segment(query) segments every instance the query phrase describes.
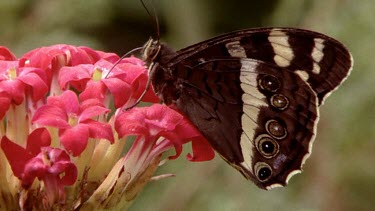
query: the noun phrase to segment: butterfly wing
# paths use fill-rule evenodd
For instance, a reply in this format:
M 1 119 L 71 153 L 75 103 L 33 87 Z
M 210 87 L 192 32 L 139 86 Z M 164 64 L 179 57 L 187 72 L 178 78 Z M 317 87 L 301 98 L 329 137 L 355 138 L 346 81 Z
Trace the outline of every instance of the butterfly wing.
M 260 187 L 267 189 L 278 186 L 285 186 L 292 175 L 298 172 L 310 153 L 315 134 L 318 117 L 318 108 L 324 100 L 349 74 L 352 63 L 351 57 L 346 48 L 339 42 L 322 34 L 305 30 L 286 28 L 270 28 L 266 29 L 254 29 L 235 32 L 214 38 L 173 53 L 166 45 L 154 46 L 153 52 L 159 52 L 151 62 L 151 80 L 155 91 L 166 104 L 175 104 L 198 128 L 221 157 Z
M 185 67 L 178 67 L 179 78 L 185 78 L 179 82 L 180 94 L 175 104 L 199 129 L 208 140 L 216 151 L 230 164 L 240 171 L 246 178 L 251 180 L 261 188 L 270 188 L 280 185 L 285 185 L 290 176 L 300 170 L 304 161 L 309 155 L 316 128 L 317 115 L 317 97 L 311 88 L 298 76 L 292 72 L 279 67 L 255 60 L 239 59 L 208 61 L 192 69 Z
M 322 34 L 315 32 L 306 30 L 291 28 L 261 28 L 259 29 L 251 29 L 234 32 L 220 36 L 214 38 L 188 47 L 177 52 L 177 56 L 170 60 L 168 66 L 172 67 L 177 63 L 181 62 L 192 67 L 199 64 L 203 60 L 232 57 L 241 58 L 249 58 L 258 60 L 287 69 L 296 73 L 311 86 L 316 93 L 319 99 L 319 105 L 321 105 L 327 96 L 339 86 L 347 77 L 351 70 L 352 64 L 352 58 L 346 47 L 334 39 Z

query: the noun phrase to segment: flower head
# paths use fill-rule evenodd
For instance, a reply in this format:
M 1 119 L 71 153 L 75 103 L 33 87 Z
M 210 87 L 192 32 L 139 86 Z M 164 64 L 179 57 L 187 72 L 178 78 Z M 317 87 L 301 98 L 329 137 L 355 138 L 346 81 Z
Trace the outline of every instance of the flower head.
M 91 99 L 84 101 L 80 106 L 77 95 L 73 92 L 68 90 L 64 92 L 59 96 L 52 96 L 47 99 L 47 104 L 39 108 L 34 115 L 33 122 L 43 126 L 49 126 L 59 128 L 59 137 L 62 144 L 74 157 L 80 155 L 86 146 L 89 138 L 103 138 L 109 140 L 112 144 L 114 140 L 111 127 L 109 124 L 93 120 L 92 118 L 105 113 L 109 112 L 109 109 L 105 108 L 102 104 L 95 99 Z
M 125 81 L 131 85 L 131 96 L 134 101 L 138 99 L 146 88 L 146 86 L 148 78 L 148 74 L 146 69 L 145 68 L 145 63 L 141 60 L 138 59 L 134 57 L 129 57 L 131 58 L 126 58 L 121 61 L 118 65 L 118 67 L 122 69 L 126 69 L 126 77 Z M 142 100 L 146 102 L 150 102 L 155 103 L 160 102 L 160 100 L 152 90 L 153 89 L 148 89 Z
M 191 161 L 201 161 L 210 160 L 214 157 L 214 153 L 212 149 L 195 126 L 191 123 L 182 115 L 176 111 L 166 106 L 158 104 L 155 104 L 149 107 L 137 108 L 124 112 L 118 116 L 115 123 L 115 127 L 120 137 L 131 135 L 137 135 L 137 140 L 144 139 L 144 142 L 150 147 L 149 158 L 147 159 L 151 160 L 155 157 L 171 147 L 174 147 L 176 151 L 176 155 L 169 157 L 172 159 L 177 158 L 181 153 L 183 144 L 192 141 L 193 154 L 187 154 L 187 159 Z M 146 151 L 146 148 L 141 149 Z
M 125 79 L 128 72 L 126 68 L 122 69 L 116 66 L 114 68 L 113 63 L 111 63 L 103 58 L 94 64 L 83 64 L 72 67 L 63 67 L 60 72 L 59 79 L 60 86 L 62 89 L 66 89 L 68 84 L 72 87 L 81 92 L 80 99 L 83 101 L 87 99 L 98 99 L 103 103 L 107 101 L 106 96 L 108 91 L 112 94 L 116 108 L 123 106 L 130 98 L 131 89 L 130 85 Z
M 18 105 L 22 103 L 25 97 L 28 93 L 34 101 L 38 101 L 47 94 L 48 89 L 44 72 L 39 68 L 26 68 L 28 67 L 22 68 L 18 66 L 18 61 L 0 61 L 0 90 L 9 94 L 11 101 Z
M 45 202 L 43 203 L 52 203 L 57 200 L 60 201 L 65 199 L 64 187 L 66 186 L 73 185 L 77 178 L 77 169 L 74 163 L 70 159 L 69 155 L 64 151 L 60 149 L 50 147 L 51 139 L 48 131 L 44 128 L 40 128 L 35 130 L 28 136 L 26 148 L 21 147 L 10 140 L 4 135 L 1 141 L 1 147 L 9 162 L 16 177 L 20 179 L 22 187 L 27 190 L 30 188 L 36 178 L 44 183 L 45 187 L 45 192 L 40 196 Z
M 25 54 L 18 60 L 6 47 L 0 47 L 0 114 L 1 124 L 0 128 L 1 142 L 0 160 L 10 165 L 0 165 L 0 175 L 5 181 L 0 181 L 0 189 L 4 197 L 0 197 L 0 203 L 10 210 L 65 210 L 110 209 L 119 209 L 129 206 L 143 187 L 150 179 L 160 164 L 162 154 L 169 149 L 175 149 L 175 154 L 168 159 L 175 159 L 181 154 L 183 145 L 192 142 L 192 152 L 187 155 L 189 161 L 204 161 L 214 158 L 213 150 L 197 129 L 179 112 L 167 106 L 158 104 L 124 111 L 123 109 L 131 106 L 146 92 L 141 101 L 155 103 L 160 101 L 151 88 L 145 91 L 148 77 L 144 62 L 134 57 L 124 59 L 118 62 L 119 58 L 116 54 L 93 50 L 87 47 L 79 47 L 68 45 L 54 45 L 35 49 Z M 135 136 L 135 140 L 128 151 L 124 154 L 124 147 L 131 136 Z

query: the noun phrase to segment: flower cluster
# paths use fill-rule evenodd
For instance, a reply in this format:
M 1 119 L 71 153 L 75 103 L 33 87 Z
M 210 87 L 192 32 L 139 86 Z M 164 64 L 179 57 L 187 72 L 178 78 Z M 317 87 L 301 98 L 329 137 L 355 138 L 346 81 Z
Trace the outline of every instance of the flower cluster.
M 203 161 L 212 159 L 215 153 L 199 132 L 185 117 L 175 110 L 164 105 L 156 104 L 160 101 L 150 88 L 141 100 L 151 106 L 138 107 L 128 110 L 123 109 L 133 105 L 145 90 L 148 78 L 144 63 L 135 57 L 127 58 L 114 65 L 120 59 L 116 54 L 93 50 L 87 47 L 79 47 L 68 45 L 54 45 L 33 50 L 18 58 L 5 47 L 0 47 L 0 132 L 1 139 L 0 160 L 0 191 L 0 205 L 7 210 L 66 210 L 110 209 L 126 208 L 134 199 L 142 188 L 152 177 L 162 159 L 161 154 L 170 149 L 175 149 L 176 154 L 168 159 L 177 158 L 181 153 L 183 144 L 191 142 L 193 153 L 186 155 L 189 161 Z M 134 139 L 128 151 L 122 152 L 129 139 Z

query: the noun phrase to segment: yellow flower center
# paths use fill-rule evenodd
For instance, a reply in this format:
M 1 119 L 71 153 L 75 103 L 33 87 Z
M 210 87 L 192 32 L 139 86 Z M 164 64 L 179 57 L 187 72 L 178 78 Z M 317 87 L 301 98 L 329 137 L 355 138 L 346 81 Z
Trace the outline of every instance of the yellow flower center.
M 74 126 L 77 125 L 78 121 L 78 119 L 76 115 L 75 114 L 71 114 L 70 116 L 69 114 L 69 118 L 68 122 L 70 126 Z
M 13 80 L 17 78 L 17 72 L 16 68 L 12 67 L 13 68 L 9 68 L 8 71 L 8 76 L 9 80 Z
M 49 166 L 52 166 L 51 163 L 52 165 L 48 152 L 43 152 L 43 156 L 42 157 L 43 163 Z
M 95 68 L 95 69 L 92 75 L 92 80 L 96 81 L 100 81 L 102 78 L 102 70 L 99 68 Z

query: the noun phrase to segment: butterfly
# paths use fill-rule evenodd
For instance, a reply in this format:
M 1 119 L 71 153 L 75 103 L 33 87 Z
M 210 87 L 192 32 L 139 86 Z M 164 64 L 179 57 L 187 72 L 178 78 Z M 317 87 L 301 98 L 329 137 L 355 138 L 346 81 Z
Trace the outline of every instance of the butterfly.
M 301 172 L 302 166 L 310 155 L 317 130 L 319 115 L 319 108 L 327 97 L 346 79 L 352 69 L 352 57 L 344 45 L 332 38 L 316 32 L 294 28 L 259 28 L 236 31 L 210 39 L 177 51 L 173 50 L 157 39 L 151 39 L 144 45 L 142 55 L 148 66 L 150 81 L 155 92 L 166 105 L 175 105 L 200 131 L 219 155 L 228 163 L 240 172 L 247 179 L 252 181 L 263 190 L 287 185 L 289 179 L 295 174 Z

